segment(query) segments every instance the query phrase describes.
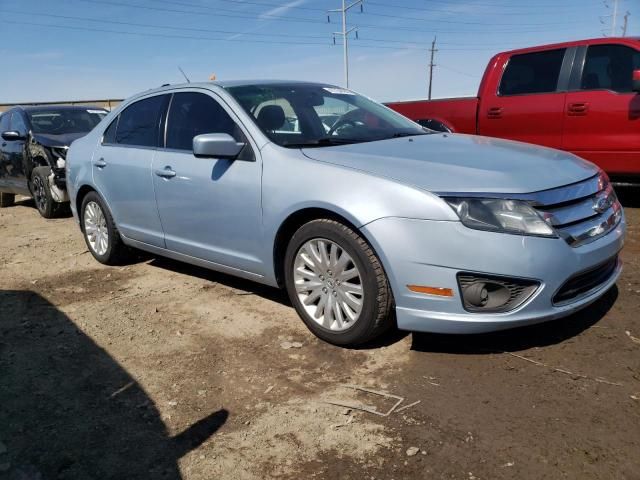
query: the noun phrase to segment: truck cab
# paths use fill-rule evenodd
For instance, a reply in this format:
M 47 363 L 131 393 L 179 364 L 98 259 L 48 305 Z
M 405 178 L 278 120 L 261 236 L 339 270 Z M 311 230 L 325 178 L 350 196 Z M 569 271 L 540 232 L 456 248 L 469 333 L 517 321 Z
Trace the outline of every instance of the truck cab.
M 477 99 L 459 99 L 428 102 L 404 102 L 388 105 L 426 126 L 456 132 L 477 134 L 521 141 L 569 151 L 597 164 L 615 180 L 637 183 L 640 179 L 640 60 L 640 38 L 602 38 L 516 50 L 497 54 L 491 59 L 483 77 Z

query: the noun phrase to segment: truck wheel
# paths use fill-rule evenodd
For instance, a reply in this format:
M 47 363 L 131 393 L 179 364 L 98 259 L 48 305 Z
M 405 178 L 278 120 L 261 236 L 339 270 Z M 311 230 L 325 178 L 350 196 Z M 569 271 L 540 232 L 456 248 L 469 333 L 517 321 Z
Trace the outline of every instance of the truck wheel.
M 130 249 L 123 243 L 117 228 L 109 211 L 101 197 L 95 192 L 90 192 L 83 199 L 79 215 L 82 230 L 88 249 L 95 259 L 101 263 L 108 265 L 119 265 L 125 262 L 128 258 L 130 254 Z
M 30 189 L 34 199 L 37 208 L 42 217 L 49 219 L 55 217 L 58 211 L 58 203 L 53 200 L 50 189 L 48 177 L 51 173 L 50 167 L 46 166 L 41 166 L 33 169 L 31 179 Z
M 0 208 L 4 208 L 13 206 L 15 202 L 15 194 L 5 193 L 1 193 L 0 191 Z
M 393 297 L 386 275 L 379 260 L 368 243 L 354 230 L 334 220 L 318 219 L 303 225 L 292 237 L 285 255 L 285 282 L 288 294 L 297 312 L 310 330 L 318 337 L 335 345 L 354 346 L 371 340 L 386 331 L 393 323 L 392 309 Z

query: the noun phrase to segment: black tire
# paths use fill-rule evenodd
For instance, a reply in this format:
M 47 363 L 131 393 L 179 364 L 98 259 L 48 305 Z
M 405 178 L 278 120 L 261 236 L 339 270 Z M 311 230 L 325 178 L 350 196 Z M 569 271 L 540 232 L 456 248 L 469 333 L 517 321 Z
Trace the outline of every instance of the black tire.
M 309 222 L 298 229 L 292 237 L 287 247 L 284 263 L 285 283 L 289 297 L 297 312 L 309 329 L 318 337 L 334 345 L 347 346 L 355 346 L 368 342 L 382 334 L 394 324 L 393 308 L 394 304 L 392 292 L 385 272 L 376 254 L 364 238 L 351 228 L 336 221 L 327 219 L 317 219 Z M 361 274 L 362 287 L 364 294 L 360 315 L 353 325 L 341 331 L 333 331 L 319 324 L 305 309 L 296 291 L 294 276 L 295 260 L 300 248 L 307 242 L 314 239 L 326 239 L 336 244 L 349 255 Z
M 0 208 L 4 208 L 13 206 L 15 203 L 15 194 L 8 193 L 4 193 L 0 192 Z
M 121 237 L 110 212 L 101 197 L 97 193 L 92 191 L 87 194 L 83 199 L 79 215 L 81 228 L 88 250 L 97 261 L 106 265 L 120 265 L 127 262 L 131 254 L 131 250 L 122 241 Z M 105 252 L 101 254 L 97 252 L 91 244 L 85 228 L 87 206 L 94 202 L 100 209 L 104 217 L 108 234 L 107 247 Z
M 42 217 L 49 219 L 56 217 L 60 209 L 60 203 L 54 201 L 50 189 L 48 177 L 51 173 L 50 167 L 46 166 L 41 166 L 33 169 L 31 176 L 30 189 L 37 208 Z

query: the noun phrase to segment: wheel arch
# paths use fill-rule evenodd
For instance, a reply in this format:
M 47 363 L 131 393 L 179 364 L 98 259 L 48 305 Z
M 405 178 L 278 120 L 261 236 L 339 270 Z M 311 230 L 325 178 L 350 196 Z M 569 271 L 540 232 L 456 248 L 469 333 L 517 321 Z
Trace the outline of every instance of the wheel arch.
M 87 194 L 91 192 L 95 192 L 99 194 L 95 188 L 90 185 L 84 184 L 78 190 L 76 194 L 75 202 L 76 210 L 78 217 L 81 230 L 83 230 L 83 222 L 80 220 L 81 216 L 81 211 L 82 203 Z
M 355 219 L 349 219 L 344 215 L 325 207 L 307 207 L 298 210 L 290 214 L 280 225 L 275 236 L 273 246 L 273 262 L 275 278 L 278 286 L 283 288 L 284 284 L 284 259 L 289 241 L 294 233 L 303 225 L 311 221 L 321 219 L 328 219 L 337 221 L 354 230 L 366 240 L 375 252 L 373 245 L 362 231 L 358 227 Z

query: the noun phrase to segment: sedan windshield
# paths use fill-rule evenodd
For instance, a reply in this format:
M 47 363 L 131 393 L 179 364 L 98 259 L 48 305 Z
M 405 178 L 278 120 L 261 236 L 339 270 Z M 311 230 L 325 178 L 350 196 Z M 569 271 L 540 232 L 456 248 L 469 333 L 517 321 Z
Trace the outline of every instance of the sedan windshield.
M 45 110 L 34 110 L 28 111 L 33 133 L 58 135 L 62 134 L 83 133 L 91 131 L 101 120 L 108 112 L 100 109 L 61 109 L 59 110 L 47 109 Z
M 316 147 L 366 142 L 431 133 L 412 121 L 369 99 L 346 89 L 329 86 L 309 84 L 274 84 L 265 85 L 226 87 L 226 89 L 253 118 L 258 127 L 274 142 L 287 148 Z

